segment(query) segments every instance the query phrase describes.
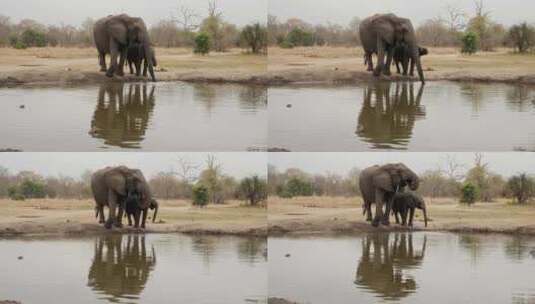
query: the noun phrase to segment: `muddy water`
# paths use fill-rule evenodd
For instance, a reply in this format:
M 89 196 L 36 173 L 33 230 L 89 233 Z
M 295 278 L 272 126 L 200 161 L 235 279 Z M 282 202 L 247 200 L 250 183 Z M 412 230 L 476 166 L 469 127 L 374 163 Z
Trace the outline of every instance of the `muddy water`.
M 0 149 L 12 148 L 27 151 L 81 151 L 139 149 L 153 151 L 230 151 L 265 150 L 267 140 L 267 91 L 266 87 L 233 85 L 191 84 L 174 82 L 151 84 L 134 84 L 112 83 L 99 85 L 78 87 L 28 88 L 0 89 L 0 136 L 1 140 Z
M 310 87 L 278 87 L 268 89 L 269 109 L 269 147 L 297 151 L 355 151 L 378 150 L 444 151 L 494 151 L 535 150 L 535 88 L 502 84 L 483 84 L 440 82 L 430 82 L 422 88 L 419 84 L 379 82 L 352 86 Z
M 432 233 L 376 233 L 351 237 L 329 238 L 269 238 L 269 295 L 302 303 L 524 303 L 535 303 L 535 287 L 533 279 L 535 267 L 535 238 L 487 235 Z
M 229 237 L 168 235 L 110 235 L 97 237 L 74 239 L 0 240 L 0 298 L 20 301 L 25 304 L 40 303 L 230 303 L 265 303 L 267 291 L 267 270 L 266 239 Z

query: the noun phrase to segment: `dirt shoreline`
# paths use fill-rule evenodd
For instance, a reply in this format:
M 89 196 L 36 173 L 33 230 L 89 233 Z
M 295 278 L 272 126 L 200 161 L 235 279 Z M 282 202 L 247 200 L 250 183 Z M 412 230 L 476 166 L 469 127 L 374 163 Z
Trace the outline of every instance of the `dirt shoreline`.
M 493 203 L 479 203 L 471 207 L 461 205 L 453 199 L 426 199 L 428 206 L 428 212 L 430 219 L 428 227 L 424 227 L 423 218 L 420 211 L 415 212 L 414 227 L 410 228 L 395 224 L 395 219 L 391 217 L 390 226 L 374 227 L 362 217 L 361 198 L 300 198 L 290 199 L 270 198 L 268 213 L 268 236 L 320 236 L 347 235 L 372 232 L 427 231 L 463 233 L 492 233 L 535 236 L 535 205 L 519 206 L 512 205 L 504 199 Z
M 312 47 L 290 49 L 270 48 L 267 57 L 245 54 L 238 48 L 225 53 L 214 53 L 207 56 L 196 56 L 187 49 L 157 49 L 160 65 L 156 70 L 156 78 L 161 82 L 180 81 L 194 83 L 226 83 L 270 86 L 315 84 L 324 85 L 349 84 L 374 81 L 419 81 L 414 77 L 409 77 L 396 74 L 393 67 L 393 76 L 377 78 L 367 71 L 362 63 L 362 52 L 361 48 L 337 47 Z M 125 77 L 115 77 L 111 79 L 98 70 L 96 51 L 91 48 L 51 48 L 20 50 L 0 48 L 0 87 L 46 86 L 95 84 L 112 81 L 123 82 L 132 82 L 147 81 L 147 78 L 129 75 L 125 69 Z M 500 83 L 535 85 L 535 56 L 511 54 L 509 50 L 504 49 L 489 53 L 481 53 L 471 56 L 460 55 L 458 50 L 451 48 L 430 48 L 430 55 L 422 59 L 427 82 L 442 81 Z
M 123 228 L 105 229 L 94 216 L 94 203 L 90 200 L 31 200 L 20 202 L 0 199 L 0 237 L 5 238 L 33 236 L 81 236 L 114 233 L 124 234 L 137 233 L 179 233 L 190 234 L 250 236 L 261 237 L 267 236 L 266 208 L 242 206 L 242 202 L 234 201 L 224 205 L 211 205 L 202 209 L 193 207 L 186 201 L 174 200 L 160 202 L 160 210 L 155 224 L 148 217 L 145 231 L 127 226 L 127 219 L 123 219 Z

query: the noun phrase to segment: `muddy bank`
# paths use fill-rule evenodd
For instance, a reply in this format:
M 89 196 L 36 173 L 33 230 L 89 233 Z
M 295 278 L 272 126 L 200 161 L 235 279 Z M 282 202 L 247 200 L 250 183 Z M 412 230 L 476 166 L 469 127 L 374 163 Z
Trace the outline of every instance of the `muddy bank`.
M 471 207 L 460 204 L 453 199 L 448 198 L 440 199 L 426 199 L 428 210 L 429 220 L 428 227 L 424 226 L 422 213 L 416 210 L 414 220 L 414 227 L 410 228 L 395 223 L 394 216 L 390 220 L 390 226 L 373 227 L 371 223 L 367 222 L 362 214 L 361 198 L 345 198 L 314 197 L 310 198 L 296 198 L 292 199 L 270 198 L 268 214 L 269 218 L 268 227 L 269 236 L 288 235 L 302 236 L 323 235 L 351 234 L 381 231 L 435 231 L 465 233 L 498 233 L 516 235 L 530 235 L 535 236 L 535 224 L 533 220 L 535 213 L 535 205 L 518 206 L 510 204 L 506 199 L 492 203 L 478 203 Z
M 269 299 L 268 297 L 268 304 L 299 304 L 299 303 L 286 300 L 286 299 L 274 297 L 270 297 Z
M 0 304 L 21 304 L 21 302 L 8 300 L 4 300 L 6 301 L 0 301 Z
M 148 217 L 145 230 L 128 227 L 126 219 L 123 219 L 123 228 L 105 229 L 94 216 L 94 203 L 90 200 L 49 200 L 43 199 L 22 201 L 0 200 L 0 237 L 11 237 L 41 235 L 69 235 L 78 236 L 111 233 L 127 234 L 132 233 L 174 233 L 220 235 L 253 236 L 267 236 L 266 208 L 244 206 L 238 201 L 232 201 L 224 205 L 211 205 L 202 209 L 193 207 L 186 201 L 176 200 L 160 201 L 160 209 L 155 224 L 151 219 L 152 214 Z

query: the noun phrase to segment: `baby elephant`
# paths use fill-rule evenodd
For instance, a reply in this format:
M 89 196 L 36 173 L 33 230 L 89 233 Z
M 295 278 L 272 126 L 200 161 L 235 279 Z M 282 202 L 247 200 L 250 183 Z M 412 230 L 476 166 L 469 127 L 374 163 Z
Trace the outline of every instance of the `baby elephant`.
M 140 77 L 141 71 L 141 65 L 143 62 L 143 76 L 147 77 L 147 71 L 148 63 L 145 57 L 145 49 L 142 44 L 133 44 L 128 48 L 127 53 L 127 58 L 126 62 L 129 66 L 130 74 L 134 74 L 133 64 L 136 69 L 135 75 Z M 147 57 L 151 58 L 152 63 L 156 68 L 157 64 L 154 48 L 150 47 L 151 54 Z
M 150 201 L 149 208 L 141 209 L 140 206 L 141 195 L 137 192 L 133 192 L 128 195 L 125 201 L 125 217 L 127 217 L 129 226 L 132 226 L 132 216 L 134 220 L 134 227 L 139 229 L 140 225 L 140 216 L 141 218 L 141 228 L 144 229 L 145 227 L 146 220 L 148 213 L 148 209 L 154 210 L 153 218 L 153 222 L 155 222 L 158 210 L 158 205 L 157 201 L 153 199 Z
M 399 43 L 394 49 L 393 62 L 396 66 L 398 74 L 401 74 L 400 63 L 403 69 L 403 75 L 407 75 L 409 62 L 410 64 L 410 76 L 414 76 L 414 64 L 415 64 L 410 55 L 408 46 L 403 43 Z M 426 48 L 418 47 L 419 57 L 424 56 L 428 54 L 428 49 Z
M 426 228 L 428 219 L 427 216 L 426 205 L 422 197 L 414 192 L 399 192 L 394 195 L 392 205 L 392 211 L 395 217 L 396 223 L 399 224 L 398 213 L 401 217 L 403 226 L 407 225 L 407 213 L 410 212 L 408 225 L 412 227 L 413 223 L 414 212 L 415 208 L 421 209 L 423 212 L 425 224 Z

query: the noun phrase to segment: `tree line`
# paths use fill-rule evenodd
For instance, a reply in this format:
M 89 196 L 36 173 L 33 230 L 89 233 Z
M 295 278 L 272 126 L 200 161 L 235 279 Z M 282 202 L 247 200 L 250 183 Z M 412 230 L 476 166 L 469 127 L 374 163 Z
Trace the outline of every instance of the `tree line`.
M 420 174 L 420 184 L 418 191 L 422 196 L 434 198 L 444 197 L 457 199 L 461 202 L 470 204 L 476 202 L 492 202 L 499 198 L 509 198 L 520 204 L 526 203 L 535 197 L 535 177 L 522 172 L 507 178 L 492 171 L 484 160 L 482 154 L 476 154 L 472 165 L 469 169 L 457 162 L 454 158 L 448 157 L 443 165 L 434 169 L 428 170 Z M 331 173 L 319 174 L 311 174 L 296 168 L 291 168 L 281 172 L 272 164 L 268 168 L 268 194 L 285 198 L 301 196 L 316 196 L 347 197 L 360 196 L 359 181 L 360 169 L 355 167 L 350 170 L 348 174 L 344 175 Z
M 211 0 L 208 4 L 208 10 L 204 17 L 186 7 L 177 8 L 173 13 L 172 17 L 161 20 L 149 28 L 149 32 L 153 45 L 161 47 L 185 47 L 195 49 L 200 53 L 205 54 L 211 51 L 222 52 L 234 47 L 240 47 L 248 50 L 253 53 L 265 53 L 267 46 L 267 29 L 265 25 L 257 22 L 241 27 L 226 21 L 222 12 L 217 8 L 216 1 Z M 80 26 L 64 25 L 45 25 L 31 19 L 24 19 L 14 24 L 9 17 L 0 15 L 0 47 L 10 46 L 14 48 L 21 49 L 32 47 L 58 46 L 63 47 L 89 47 L 94 45 L 93 38 L 93 27 L 96 20 L 88 17 Z
M 176 170 L 161 171 L 148 179 L 149 186 L 154 196 L 159 199 L 171 200 L 175 199 L 190 200 L 194 204 L 202 206 L 209 204 L 222 204 L 231 199 L 243 200 L 252 205 L 257 205 L 267 200 L 267 183 L 266 178 L 254 175 L 239 179 L 224 173 L 223 169 L 214 156 L 209 156 L 203 167 L 179 158 L 180 164 Z M 78 178 L 67 176 L 44 176 L 32 171 L 21 171 L 17 173 L 12 173 L 7 169 L 0 166 L 0 198 L 9 198 L 15 200 L 38 199 L 46 198 L 53 199 L 92 199 L 93 197 L 90 185 L 92 171 L 88 170 L 84 172 Z M 205 192 L 207 199 L 199 201 L 196 195 L 198 191 Z
M 475 0 L 473 11 L 469 12 L 453 5 L 446 5 L 442 13 L 438 16 L 425 20 L 415 28 L 419 44 L 430 47 L 460 47 L 463 52 L 471 54 L 480 51 L 492 51 L 499 47 L 509 47 L 520 53 L 533 52 L 535 45 L 535 25 L 525 22 L 521 22 L 508 27 L 495 21 L 492 13 L 485 8 L 483 0 Z M 355 16 L 347 25 L 331 23 L 324 25 L 314 25 L 297 18 L 291 18 L 285 21 L 279 21 L 276 16 L 270 15 L 268 19 L 268 42 L 271 47 L 277 45 L 283 48 L 290 48 L 300 46 L 351 46 L 360 45 L 359 34 L 359 26 L 361 19 Z

